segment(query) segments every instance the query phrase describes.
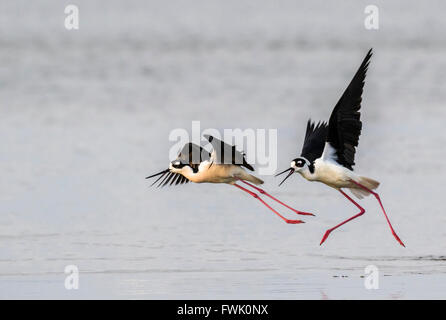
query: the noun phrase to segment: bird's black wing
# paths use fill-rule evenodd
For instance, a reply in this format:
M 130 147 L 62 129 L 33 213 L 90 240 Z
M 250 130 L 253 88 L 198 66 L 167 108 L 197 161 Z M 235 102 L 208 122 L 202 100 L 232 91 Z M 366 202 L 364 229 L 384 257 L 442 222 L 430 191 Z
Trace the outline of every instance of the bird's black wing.
M 203 161 L 210 159 L 210 153 L 200 146 L 192 143 L 187 143 L 182 149 L 178 155 L 177 160 L 181 161 L 189 165 L 195 172 L 198 171 L 199 164 Z M 189 180 L 181 174 L 172 172 L 168 168 L 156 174 L 146 177 L 148 179 L 154 177 L 159 176 L 152 184 L 151 186 L 155 185 L 159 180 L 157 187 L 162 187 L 168 185 L 166 184 L 173 185 L 184 184 L 189 182 Z
M 215 159 L 216 163 L 223 164 L 232 164 L 244 167 L 254 172 L 254 168 L 251 165 L 247 163 L 245 158 L 245 154 L 236 150 L 236 147 L 228 144 L 212 136 L 208 135 L 203 135 L 211 144 L 213 148 L 213 154 L 215 154 Z
M 330 117 L 327 140 L 331 147 L 335 149 L 336 159 L 338 163 L 351 170 L 354 164 L 355 149 L 358 145 L 360 133 L 362 128 L 362 124 L 360 120 L 360 112 L 363 88 L 366 74 L 372 53 L 372 49 L 370 49 L 352 80 L 336 105 Z
M 161 187 L 166 186 L 170 181 L 170 185 L 174 184 L 175 182 L 175 185 L 188 183 L 189 181 L 187 178 L 180 174 L 171 172 L 169 171 L 171 170 L 167 169 L 156 174 L 146 177 L 146 179 L 153 178 L 151 177 L 159 176 L 151 185 L 151 186 L 155 185 L 158 181 L 160 181 L 157 187 Z
M 312 163 L 318 158 L 320 158 L 322 155 L 326 141 L 328 130 L 328 126 L 326 122 L 320 122 L 317 124 L 310 120 L 312 119 L 308 120 L 305 138 L 301 154 L 302 158 L 303 157 Z

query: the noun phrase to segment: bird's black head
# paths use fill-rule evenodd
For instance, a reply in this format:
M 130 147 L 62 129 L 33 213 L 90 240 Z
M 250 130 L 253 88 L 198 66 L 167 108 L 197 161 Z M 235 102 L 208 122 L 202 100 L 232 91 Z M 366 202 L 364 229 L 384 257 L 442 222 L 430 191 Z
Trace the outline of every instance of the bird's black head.
M 181 169 L 186 166 L 189 165 L 188 163 L 184 162 L 179 159 L 177 159 L 171 162 L 171 167 L 175 169 Z
M 291 167 L 296 169 L 303 168 L 307 163 L 305 159 L 298 157 L 300 158 L 293 159 L 291 163 Z
M 290 168 L 287 169 L 283 171 L 276 175 L 277 176 L 278 176 L 284 173 L 289 172 L 288 174 L 282 181 L 279 185 L 280 186 L 286 180 L 295 172 L 298 172 L 302 174 L 302 169 L 303 171 L 306 167 L 310 167 L 308 165 L 308 161 L 304 158 L 301 157 L 294 159 L 291 161 Z M 310 170 L 311 172 L 311 167 Z

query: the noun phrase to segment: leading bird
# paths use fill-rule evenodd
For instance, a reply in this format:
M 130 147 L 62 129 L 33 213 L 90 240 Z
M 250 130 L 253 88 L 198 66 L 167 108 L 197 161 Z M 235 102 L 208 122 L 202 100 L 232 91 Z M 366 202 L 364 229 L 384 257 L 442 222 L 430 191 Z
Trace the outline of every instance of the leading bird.
M 168 183 L 177 185 L 186 183 L 190 181 L 196 183 L 224 183 L 235 186 L 241 190 L 246 192 L 258 200 L 287 223 L 292 224 L 303 223 L 303 220 L 292 220 L 284 217 L 264 201 L 258 194 L 243 187 L 237 183 L 239 181 L 296 213 L 302 215 L 313 215 L 313 214 L 300 211 L 293 208 L 287 205 L 257 186 L 264 183 L 262 180 L 247 172 L 244 168 L 254 172 L 253 167 L 246 162 L 244 153 L 237 151 L 235 147 L 225 143 L 212 136 L 206 135 L 204 136 L 211 144 L 213 148 L 212 154 L 199 145 L 192 143 L 186 143 L 175 160 L 170 163 L 169 168 L 153 175 L 146 177 L 146 179 L 159 176 L 152 184 L 153 185 L 160 181 L 158 187 L 167 185 Z
M 291 161 L 291 167 L 275 176 L 289 172 L 280 185 L 296 171 L 309 181 L 318 181 L 338 190 L 361 211 L 357 214 L 326 231 L 320 243 L 321 245 L 334 230 L 365 213 L 365 209 L 356 202 L 341 189 L 347 188 L 359 199 L 372 194 L 378 201 L 393 235 L 400 244 L 405 246 L 394 230 L 383 206 L 379 196 L 374 190 L 379 186 L 379 182 L 367 177 L 361 176 L 353 172 L 355 149 L 358 145 L 362 124 L 360 118 L 360 112 L 363 88 L 366 74 L 372 53 L 372 49 L 370 49 L 350 83 L 333 110 L 328 123 L 324 122 L 314 123 L 310 120 L 308 122 L 301 156 Z

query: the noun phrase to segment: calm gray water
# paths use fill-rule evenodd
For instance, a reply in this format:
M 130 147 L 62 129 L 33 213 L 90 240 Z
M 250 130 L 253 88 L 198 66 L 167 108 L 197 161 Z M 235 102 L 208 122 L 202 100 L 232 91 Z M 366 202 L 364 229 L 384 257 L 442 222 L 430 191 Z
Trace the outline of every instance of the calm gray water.
M 80 30 L 68 32 L 64 27 L 64 2 L 54 1 L 1 1 L 0 6 L 0 174 L 0 298 L 218 298 L 319 299 L 350 298 L 381 299 L 446 298 L 446 216 L 444 212 L 446 137 L 444 133 L 446 84 L 445 1 L 374 1 L 380 9 L 380 30 L 368 31 L 363 26 L 365 1 L 193 1 L 76 1 L 80 10 Z M 144 177 L 168 166 L 169 132 L 176 127 L 190 130 L 192 120 L 200 120 L 202 128 L 278 128 L 279 168 L 285 168 L 300 150 L 307 119 L 325 120 L 370 46 L 375 50 L 365 88 L 362 118 L 364 125 L 358 153 L 356 171 L 381 181 L 379 191 L 391 219 L 407 248 L 400 247 L 390 233 L 376 201 L 370 197 L 362 201 L 367 214 L 334 233 L 321 248 L 319 242 L 326 229 L 357 212 L 339 193 L 321 184 L 307 182 L 295 175 L 281 189 L 273 176 L 262 176 L 267 190 L 296 207 L 317 214 L 302 225 L 287 225 L 250 197 L 227 185 L 188 185 L 167 189 L 150 189 Z M 380 272 L 380 290 L 365 290 L 363 277 L 366 265 L 376 265 Z M 64 289 L 64 266 L 75 264 L 80 270 L 79 290 Z

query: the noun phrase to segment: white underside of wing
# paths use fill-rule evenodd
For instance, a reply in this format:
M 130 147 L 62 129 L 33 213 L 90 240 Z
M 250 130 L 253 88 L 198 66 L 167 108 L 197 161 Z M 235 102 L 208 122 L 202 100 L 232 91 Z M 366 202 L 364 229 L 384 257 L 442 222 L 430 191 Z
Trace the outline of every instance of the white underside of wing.
M 321 159 L 325 162 L 337 162 L 338 157 L 337 156 L 335 147 L 334 149 L 329 142 L 326 142 L 325 145 Z
M 357 175 L 337 162 L 338 157 L 337 156 L 336 150 L 330 143 L 326 142 L 323 153 L 321 158 L 315 160 L 315 174 L 313 178 L 315 180 L 317 180 L 335 188 L 351 188 L 356 186 L 351 183 L 351 179 L 356 181 L 360 178 Z

